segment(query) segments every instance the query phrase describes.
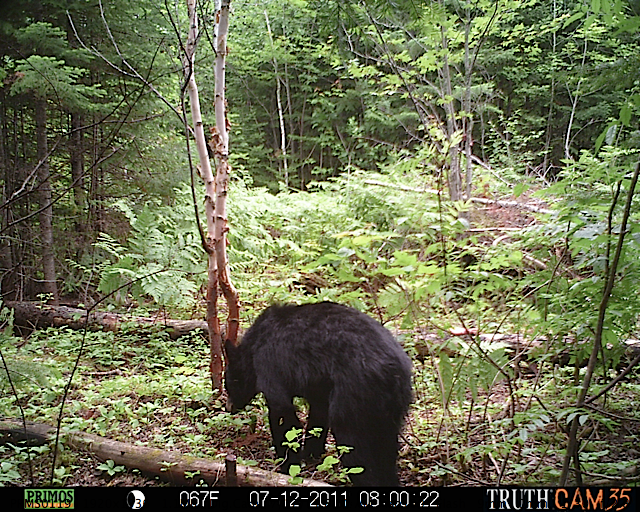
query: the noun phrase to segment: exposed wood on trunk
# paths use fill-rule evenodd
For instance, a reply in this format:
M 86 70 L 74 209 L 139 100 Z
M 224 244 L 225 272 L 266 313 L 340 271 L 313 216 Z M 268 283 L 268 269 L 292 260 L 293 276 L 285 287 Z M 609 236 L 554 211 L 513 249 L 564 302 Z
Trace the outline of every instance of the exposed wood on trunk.
M 238 294 L 230 280 L 230 274 L 226 250 L 228 228 L 226 202 L 230 170 L 228 144 L 228 121 L 226 115 L 225 84 L 225 72 L 227 49 L 226 43 L 229 23 L 229 8 L 230 0 L 223 0 L 215 15 L 217 25 L 215 71 L 215 127 L 211 128 L 211 139 L 208 147 L 205 138 L 198 91 L 195 75 L 195 55 L 199 34 L 196 0 L 187 0 L 187 4 L 190 26 L 183 65 L 190 102 L 193 126 L 201 169 L 201 175 L 205 185 L 205 207 L 207 231 L 203 239 L 203 245 L 208 257 L 207 312 L 207 318 L 210 347 L 210 368 L 213 388 L 223 392 L 222 331 L 218 314 L 217 302 L 219 290 L 224 294 L 228 307 L 226 337 L 235 343 L 239 324 L 239 305 Z M 216 173 L 215 178 L 210 164 L 208 148 L 212 151 L 216 161 Z
M 225 462 L 221 463 L 185 455 L 178 452 L 161 450 L 112 440 L 88 433 L 74 431 L 67 434 L 67 444 L 76 449 L 89 452 L 102 461 L 113 460 L 116 465 L 123 465 L 131 469 L 136 468 L 148 475 L 154 476 L 176 485 L 193 485 L 201 479 L 212 485 L 222 485 L 225 481 Z M 32 439 L 33 444 L 43 444 L 44 440 L 53 439 L 55 435 L 55 429 L 47 425 L 28 422 L 26 432 L 21 422 L 12 420 L 0 421 L 0 440 L 13 443 L 28 438 Z M 237 466 L 236 471 L 237 485 L 257 487 L 266 486 L 273 487 L 288 486 L 289 476 L 246 466 Z M 329 486 L 325 483 L 305 478 L 299 486 Z M 186 472 L 199 472 L 195 478 L 187 478 Z
M 88 329 L 93 330 L 117 331 L 125 323 L 135 323 L 145 327 L 154 326 L 161 326 L 165 328 L 173 340 L 199 328 L 206 335 L 208 331 L 207 322 L 200 320 L 177 320 L 160 317 L 153 318 L 124 315 L 113 313 L 94 311 L 89 314 L 88 322 L 86 316 L 86 310 L 64 306 L 43 305 L 39 303 L 23 302 L 8 302 L 4 305 L 14 309 L 14 326 L 31 330 L 39 328 L 64 326 L 74 329 L 84 329 L 86 320 Z
M 208 256 L 207 313 L 207 318 L 210 348 L 210 369 L 213 389 L 218 389 L 222 392 L 222 347 L 217 307 L 218 283 L 218 260 L 216 256 L 215 235 L 215 226 L 216 222 L 215 213 L 216 182 L 213 174 L 203 126 L 198 88 L 195 76 L 195 53 L 199 36 L 198 18 L 196 7 L 196 0 L 187 0 L 187 7 L 190 24 L 185 57 L 183 65 L 189 96 L 193 127 L 200 164 L 201 174 L 205 187 L 205 212 L 207 227 L 206 237 L 202 240 L 204 249 Z

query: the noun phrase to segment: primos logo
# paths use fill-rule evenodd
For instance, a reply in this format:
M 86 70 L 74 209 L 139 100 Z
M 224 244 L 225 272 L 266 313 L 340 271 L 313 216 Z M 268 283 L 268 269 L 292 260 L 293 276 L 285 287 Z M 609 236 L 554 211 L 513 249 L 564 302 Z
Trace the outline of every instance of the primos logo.
M 74 509 L 74 490 L 68 489 L 24 489 L 24 509 Z

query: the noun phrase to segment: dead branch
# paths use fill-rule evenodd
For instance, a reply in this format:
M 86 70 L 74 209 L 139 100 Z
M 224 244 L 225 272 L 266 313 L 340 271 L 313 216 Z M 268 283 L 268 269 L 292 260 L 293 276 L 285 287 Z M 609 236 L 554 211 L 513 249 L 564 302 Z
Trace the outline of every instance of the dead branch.
M 208 331 L 207 322 L 199 320 L 178 320 L 161 317 L 152 318 L 123 315 L 108 312 L 92 311 L 87 318 L 87 310 L 65 306 L 54 306 L 31 302 L 6 302 L 6 306 L 14 310 L 14 325 L 29 331 L 40 328 L 65 326 L 73 329 L 80 330 L 86 327 L 90 330 L 118 331 L 125 323 L 134 323 L 143 327 L 158 326 L 166 329 L 172 339 L 176 339 L 199 328 L 206 335 Z

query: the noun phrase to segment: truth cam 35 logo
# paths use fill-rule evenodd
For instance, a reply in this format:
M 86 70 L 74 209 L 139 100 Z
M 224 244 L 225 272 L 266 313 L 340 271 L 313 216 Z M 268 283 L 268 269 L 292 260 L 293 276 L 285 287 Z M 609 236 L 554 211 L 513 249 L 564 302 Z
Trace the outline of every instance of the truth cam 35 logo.
M 563 511 L 598 511 L 619 512 L 632 509 L 634 495 L 631 488 L 583 488 L 579 488 L 535 489 L 486 489 L 485 510 L 505 510 L 532 511 L 536 510 Z

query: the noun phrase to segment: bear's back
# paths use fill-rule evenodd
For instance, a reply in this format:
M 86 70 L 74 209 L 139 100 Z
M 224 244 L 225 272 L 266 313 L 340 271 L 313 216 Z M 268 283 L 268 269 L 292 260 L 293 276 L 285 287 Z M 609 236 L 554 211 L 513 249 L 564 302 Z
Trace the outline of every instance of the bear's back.
M 366 398 L 368 402 L 374 402 L 380 397 L 391 397 L 395 402 L 393 408 L 405 409 L 411 400 L 411 363 L 409 358 L 390 332 L 379 323 L 365 314 L 349 307 L 329 302 L 301 305 L 273 305 L 262 313 L 243 337 L 242 345 L 252 353 L 259 391 L 267 391 L 277 374 L 280 385 L 296 396 L 305 396 L 316 390 L 337 390 L 341 395 L 350 395 L 354 401 Z

